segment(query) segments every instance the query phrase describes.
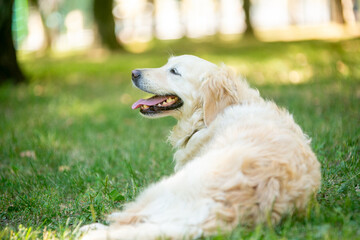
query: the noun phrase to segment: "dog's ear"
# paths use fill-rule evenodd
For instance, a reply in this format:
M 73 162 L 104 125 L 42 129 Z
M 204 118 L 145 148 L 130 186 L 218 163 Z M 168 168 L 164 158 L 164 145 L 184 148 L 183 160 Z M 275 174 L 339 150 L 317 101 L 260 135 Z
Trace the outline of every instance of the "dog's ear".
M 208 72 L 203 75 L 202 84 L 201 88 L 203 105 L 204 119 L 206 126 L 208 126 L 215 119 L 216 115 L 222 112 L 227 106 L 232 105 L 240 101 L 239 97 L 239 85 L 235 73 L 228 68 L 224 65 L 210 72 Z

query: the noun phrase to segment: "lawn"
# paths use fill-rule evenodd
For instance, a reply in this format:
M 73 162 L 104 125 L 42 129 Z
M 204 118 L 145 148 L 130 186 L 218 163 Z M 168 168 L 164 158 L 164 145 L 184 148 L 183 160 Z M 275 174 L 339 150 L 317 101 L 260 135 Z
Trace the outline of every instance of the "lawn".
M 0 239 L 73 239 L 78 237 L 77 226 L 97 221 L 104 222 L 106 215 L 115 209 L 121 209 L 124 203 L 133 200 L 141 190 L 151 183 L 173 172 L 172 149 L 165 141 L 169 131 L 177 121 L 170 118 L 151 120 L 140 117 L 137 111 L 131 110 L 131 103 L 146 95 L 132 87 L 129 74 L 133 68 L 158 67 L 165 63 L 170 54 L 180 55 L 186 53 L 197 55 L 216 63 L 224 63 L 231 66 L 248 78 L 251 85 L 259 89 L 263 97 L 273 100 L 290 111 L 298 123 L 312 139 L 312 146 L 322 165 L 322 186 L 316 197 L 317 201 L 311 204 L 305 216 L 296 215 L 286 217 L 277 227 L 259 226 L 254 229 L 239 227 L 231 233 L 222 233 L 210 239 L 360 239 L 360 39 L 332 42 L 318 41 L 265 43 L 247 40 L 236 42 L 227 42 L 212 39 L 201 42 L 184 41 L 156 42 L 151 50 L 140 54 L 123 53 L 113 54 L 94 50 L 87 53 L 48 57 L 25 56 L 21 58 L 22 66 L 30 80 L 29 84 L 16 86 L 8 85 L 0 87 Z

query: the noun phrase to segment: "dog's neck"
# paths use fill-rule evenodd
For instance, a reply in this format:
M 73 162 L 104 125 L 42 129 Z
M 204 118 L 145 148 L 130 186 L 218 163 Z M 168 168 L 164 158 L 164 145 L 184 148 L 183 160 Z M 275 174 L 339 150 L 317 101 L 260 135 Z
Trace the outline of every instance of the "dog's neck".
M 180 118 L 177 124 L 173 129 L 169 137 L 169 141 L 173 146 L 176 150 L 174 156 L 174 160 L 176 164 L 175 170 L 178 170 L 188 162 L 192 160 L 201 151 L 201 147 L 206 141 L 198 139 L 194 140 L 195 136 L 198 138 L 198 135 L 202 135 L 199 133 L 206 129 L 206 127 L 203 118 L 203 113 L 201 109 L 199 109 L 185 117 Z
M 199 102 L 194 104 L 192 109 L 197 109 L 195 110 L 189 110 L 189 112 L 182 112 L 180 116 L 177 117 L 178 121 L 177 125 L 173 129 L 169 137 L 170 142 L 176 150 L 174 156 L 174 160 L 176 164 L 175 170 L 181 169 L 185 164 L 201 154 L 205 146 L 209 143 L 214 131 L 213 123 L 208 126 L 205 123 L 202 103 Z M 260 96 L 258 91 L 249 87 L 245 81 L 238 81 L 236 89 L 238 93 L 234 96 L 233 102 L 227 102 L 227 105 L 223 106 L 216 115 L 217 116 L 231 105 L 260 103 L 265 101 Z
M 193 113 L 188 115 L 190 116 L 189 117 L 185 117 L 179 118 L 182 120 L 178 120 L 178 122 L 176 126 L 172 130 L 168 139 L 172 146 L 177 149 L 186 147 L 187 144 L 193 135 L 198 131 L 206 127 L 203 118 L 203 114 L 201 110 L 198 110 Z

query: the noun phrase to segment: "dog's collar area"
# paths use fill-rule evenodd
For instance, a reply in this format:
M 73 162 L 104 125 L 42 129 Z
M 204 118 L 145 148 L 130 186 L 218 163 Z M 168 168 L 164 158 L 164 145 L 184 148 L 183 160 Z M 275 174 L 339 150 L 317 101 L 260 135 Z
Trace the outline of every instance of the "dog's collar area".
M 199 130 L 200 129 L 196 129 L 190 134 L 192 135 L 190 135 L 184 140 L 183 145 L 186 146 L 190 140 Z
M 134 103 L 132 107 L 134 109 L 140 108 L 140 112 L 145 115 L 151 115 L 161 113 L 167 111 L 174 110 L 181 107 L 183 103 L 182 99 L 175 95 L 168 95 L 162 96 L 156 95 L 152 97 L 147 99 L 141 99 Z

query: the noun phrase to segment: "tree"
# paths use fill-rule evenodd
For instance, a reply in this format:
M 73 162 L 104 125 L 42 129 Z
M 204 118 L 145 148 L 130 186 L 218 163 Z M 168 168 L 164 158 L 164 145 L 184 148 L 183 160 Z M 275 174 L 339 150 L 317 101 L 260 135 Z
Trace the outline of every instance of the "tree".
M 46 25 L 46 16 L 40 6 L 39 0 L 29 0 L 29 3 L 37 9 L 40 15 L 43 27 L 44 27 L 44 31 L 45 43 L 43 47 L 45 49 L 42 49 L 46 51 L 50 50 L 53 41 L 53 37 L 51 32 L 47 26 Z M 52 5 L 53 5 L 57 2 L 55 2 L 53 0 Z
M 331 0 L 330 3 L 331 13 L 331 17 L 334 21 L 338 23 L 343 24 L 345 23 L 345 21 L 343 13 L 343 8 L 342 1 L 340 0 Z
M 254 32 L 250 17 L 251 1 L 252 0 L 243 0 L 243 8 L 245 15 L 245 19 L 246 29 L 244 33 L 245 35 L 250 36 L 254 36 Z
M 292 25 L 298 25 L 299 23 L 299 6 L 303 3 L 299 0 L 288 0 L 287 5 L 289 19 L 289 23 Z
M 93 7 L 93 12 L 94 18 L 102 44 L 106 47 L 111 50 L 117 50 L 122 49 L 122 47 L 119 43 L 116 38 L 115 31 L 115 23 L 114 18 L 112 13 L 113 7 L 113 0 L 94 0 Z
M 0 47 L 0 84 L 10 80 L 15 83 L 25 82 L 25 77 L 22 72 L 18 64 L 12 34 L 12 26 L 13 8 L 14 0 L 0 0 Z
M 152 26 L 152 33 L 155 37 L 156 33 L 156 8 L 155 3 L 156 5 L 156 0 L 148 0 L 148 5 L 149 3 L 152 7 L 152 21 L 153 19 Z
M 352 24 L 356 24 L 356 15 L 354 11 L 354 4 L 356 4 L 356 2 L 352 0 L 331 0 L 330 3 L 332 20 L 338 23 L 343 24 L 351 25 Z

